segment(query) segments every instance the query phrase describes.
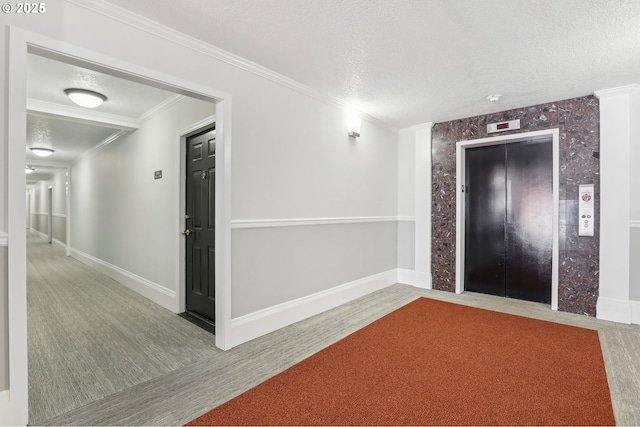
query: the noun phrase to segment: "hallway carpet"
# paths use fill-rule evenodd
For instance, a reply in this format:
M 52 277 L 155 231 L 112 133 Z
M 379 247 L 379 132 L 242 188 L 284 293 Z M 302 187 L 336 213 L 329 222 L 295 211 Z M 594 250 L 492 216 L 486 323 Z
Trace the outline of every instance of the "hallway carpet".
M 615 425 L 604 365 L 597 331 L 527 318 L 424 298 L 420 298 L 395 311 L 192 421 L 188 425 Z

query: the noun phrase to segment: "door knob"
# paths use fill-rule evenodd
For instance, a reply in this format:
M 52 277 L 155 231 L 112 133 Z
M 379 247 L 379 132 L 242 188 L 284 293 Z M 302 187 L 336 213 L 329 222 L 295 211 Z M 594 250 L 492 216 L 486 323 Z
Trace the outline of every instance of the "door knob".
M 183 234 L 187 236 L 190 236 L 188 235 L 192 234 L 192 230 L 188 229 L 186 229 L 182 231 L 182 235 Z

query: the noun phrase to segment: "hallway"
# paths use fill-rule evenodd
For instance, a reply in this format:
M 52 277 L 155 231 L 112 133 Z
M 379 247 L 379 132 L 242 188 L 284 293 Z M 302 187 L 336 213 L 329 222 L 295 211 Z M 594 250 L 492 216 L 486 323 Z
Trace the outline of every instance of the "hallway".
M 223 352 L 214 347 L 211 335 L 69 257 L 36 234 L 29 234 L 28 239 L 29 368 L 30 425 L 181 425 L 267 379 L 390 312 L 419 297 L 425 297 L 555 322 L 598 330 L 616 419 L 618 425 L 639 425 L 640 408 L 636 405 L 640 392 L 640 328 L 636 325 L 625 325 L 574 314 L 551 311 L 547 305 L 468 292 L 459 295 L 397 284 Z
M 214 337 L 183 319 L 70 257 L 65 256 L 64 251 L 50 244 L 38 233 L 28 233 L 27 242 L 29 381 L 29 410 L 30 424 L 46 424 L 49 419 L 126 389 L 174 371 L 221 352 L 215 346 Z

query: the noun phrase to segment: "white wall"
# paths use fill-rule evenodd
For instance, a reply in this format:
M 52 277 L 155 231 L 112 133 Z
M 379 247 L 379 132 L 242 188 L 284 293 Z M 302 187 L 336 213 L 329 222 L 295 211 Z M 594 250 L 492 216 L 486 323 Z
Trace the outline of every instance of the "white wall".
M 398 282 L 431 289 L 431 151 L 431 132 L 432 122 L 401 129 L 399 136 L 398 159 L 398 210 L 399 214 L 398 237 Z
M 635 265 L 640 254 L 637 229 L 640 210 L 635 188 L 638 178 L 634 161 L 638 158 L 637 146 L 640 136 L 640 127 L 637 122 L 639 92 L 636 85 L 595 92 L 600 100 L 600 130 L 601 134 L 600 157 L 601 169 L 600 276 L 599 296 L 597 304 L 597 318 L 626 323 L 640 323 L 640 304 L 634 304 L 630 298 L 635 292 L 639 272 Z
M 173 292 L 177 291 L 178 248 L 175 237 L 179 232 L 175 220 L 179 194 L 177 190 L 180 180 L 178 150 L 178 131 L 215 114 L 215 104 L 190 98 L 185 99 L 153 116 L 136 131 L 94 151 L 72 166 L 71 173 L 71 215 L 72 219 L 71 238 L 72 255 L 84 260 L 87 255 L 95 259 L 115 266 Z M 154 171 L 162 170 L 162 179 L 154 179 Z
M 415 152 L 415 144 L 413 132 L 409 129 L 404 129 L 399 132 L 398 155 L 398 215 L 401 219 L 398 224 L 398 269 L 414 270 L 415 266 Z
M 630 244 L 630 283 L 629 296 L 632 301 L 640 302 L 640 195 L 636 190 L 640 184 L 640 166 L 640 87 L 631 93 L 630 104 L 630 164 L 631 164 L 630 171 L 631 175 L 630 182 L 631 186 L 630 197 L 630 223 L 631 227 Z M 636 317 L 633 319 L 634 323 L 640 323 L 640 307 L 638 305 Z
M 350 230 L 344 234 L 356 237 L 361 223 L 375 224 L 372 233 L 386 233 L 383 242 L 391 241 L 391 251 L 384 243 L 352 259 L 328 256 L 336 241 L 315 242 L 325 246 L 314 248 L 314 252 L 325 258 L 322 269 L 348 273 L 348 262 L 361 262 L 358 274 L 375 276 L 379 269 L 396 266 L 395 227 L 387 231 L 388 219 L 397 216 L 397 133 L 366 116 L 361 129 L 362 137 L 355 141 L 347 138 L 347 113 L 340 105 L 295 83 L 269 73 L 254 65 L 231 59 L 221 59 L 208 48 L 190 40 L 170 41 L 173 36 L 145 21 L 136 21 L 142 29 L 128 23 L 136 20 L 127 13 L 119 14 L 109 6 L 88 0 L 59 1 L 47 2 L 47 13 L 39 16 L 2 15 L 0 45 L 8 46 L 8 24 L 117 60 L 188 82 L 187 86 L 212 88 L 232 95 L 232 128 L 227 130 L 232 137 L 230 204 L 231 220 L 257 224 L 266 220 L 315 220 L 313 227 L 331 227 L 337 220 Z M 120 143 L 108 147 L 97 157 L 77 165 L 72 171 L 73 182 L 94 182 L 99 189 L 72 185 L 72 219 L 84 233 L 72 232 L 71 243 L 81 251 L 95 254 L 144 275 L 161 286 L 171 288 L 164 273 L 172 275 L 171 267 L 157 261 L 177 256 L 162 239 L 177 232 L 157 208 L 168 180 L 153 181 L 153 170 L 171 171 L 172 165 L 144 149 Z M 246 278 L 241 289 L 266 286 L 283 302 L 296 297 L 299 290 L 293 291 L 290 282 L 277 280 L 290 264 L 290 259 L 273 259 L 272 268 L 257 284 L 254 278 Z M 242 271 L 232 270 L 250 264 L 251 252 L 234 250 L 231 275 L 231 298 L 236 307 L 256 308 L 254 293 L 233 294 L 236 279 L 240 280 Z M 286 233 L 289 242 L 295 241 L 300 250 L 305 252 L 310 225 L 298 225 L 270 231 Z M 8 191 L 6 174 L 0 174 L 0 230 L 7 230 L 7 201 L 13 190 Z M 256 227 L 232 234 L 231 247 L 236 239 L 249 246 L 262 244 L 263 229 Z M 7 81 L 8 50 L 3 50 L 0 67 L 0 96 L 3 100 L 13 82 Z M 125 184 L 134 179 L 144 183 L 150 194 L 142 195 L 129 192 Z M 76 217 L 80 212 L 79 202 L 104 228 L 96 228 Z M 124 241 L 135 246 L 137 242 L 145 242 L 145 255 L 128 258 L 133 252 L 128 247 L 116 249 Z M 148 155 L 142 164 L 122 164 L 122 155 L 137 151 L 135 155 Z M 303 290 L 302 294 L 332 289 L 337 283 L 327 280 Z M 101 245 L 95 244 L 110 231 L 117 230 L 116 224 L 127 229 Z M 14 424 L 27 422 L 23 404 L 15 400 L 20 407 L 12 419 Z M 98 191 L 109 201 L 121 196 L 123 202 L 116 206 L 102 202 L 94 196 Z M 0 106 L 0 126 L 6 126 L 9 112 L 4 102 Z M 23 384 L 12 384 L 12 398 L 26 395 Z M 7 140 L 0 150 L 0 164 L 7 166 Z M 376 287 L 392 284 L 396 279 L 394 274 L 376 283 Z M 137 227 L 126 225 L 128 221 L 148 221 L 146 225 Z M 7 351 L 7 336 L 1 336 L 0 350 Z M 338 304 L 358 294 L 333 299 L 331 304 Z M 98 173 L 107 176 L 113 183 L 98 182 Z M 133 202 L 141 209 L 126 210 L 121 207 Z M 11 95 L 9 105 L 23 105 Z M 15 70 L 16 80 L 27 70 Z M 18 360 L 22 346 L 11 360 Z M 359 243 L 352 240 L 350 244 L 357 250 Z M 272 241 L 277 244 L 281 241 L 276 234 Z M 313 310 L 307 310 L 303 316 L 313 315 Z M 117 14 L 117 20 L 106 15 Z M 16 335 L 16 343 L 24 344 Z
M 33 230 L 47 236 L 49 231 L 48 229 L 49 225 L 48 216 L 49 216 L 48 209 L 48 197 L 47 181 L 41 181 L 33 185 L 33 189 L 31 193 L 31 206 L 32 224 Z
M 7 286 L 7 249 L 5 244 L 0 247 L 0 307 L 2 307 L 0 315 L 0 341 L 0 355 L 0 391 L 9 389 L 9 349 L 6 343 L 8 336 L 9 329 L 7 312 L 6 308 L 8 303 Z M 0 401 L 2 398 L 0 395 Z
M 53 212 L 53 235 L 54 243 L 61 245 L 66 245 L 67 189 L 67 170 L 61 169 L 49 180 L 35 183 L 31 192 L 31 222 L 33 230 L 45 235 L 49 234 L 49 186 L 52 190 Z

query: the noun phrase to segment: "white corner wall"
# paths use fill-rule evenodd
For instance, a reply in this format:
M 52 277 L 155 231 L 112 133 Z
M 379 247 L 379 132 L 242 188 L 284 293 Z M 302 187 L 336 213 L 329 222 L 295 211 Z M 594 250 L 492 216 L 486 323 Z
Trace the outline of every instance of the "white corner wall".
M 408 271 L 415 271 L 415 166 L 415 140 L 413 131 L 410 129 L 403 129 L 399 132 L 398 155 L 398 215 L 399 219 L 398 226 L 398 267 L 404 274 Z M 400 277 L 399 281 L 407 281 L 405 277 Z
M 400 222 L 398 228 L 398 282 L 424 288 L 431 289 L 431 158 L 431 132 L 432 122 L 401 130 L 399 134 L 398 163 L 399 174 L 398 181 L 398 209 Z
M 639 273 L 635 266 L 640 246 L 636 229 L 640 219 L 639 202 L 638 197 L 632 190 L 640 177 L 631 165 L 638 153 L 636 148 L 640 137 L 638 122 L 638 85 L 633 85 L 595 92 L 600 100 L 600 133 L 601 137 L 600 150 L 601 181 L 600 264 L 600 276 L 599 296 L 597 304 L 597 318 L 625 323 L 640 323 L 640 305 L 632 302 L 630 296 L 634 294 Z
M 1 402 L 7 398 L 7 392 L 2 393 L 9 388 L 9 347 L 3 344 L 7 342 L 9 334 L 8 313 L 8 294 L 6 273 L 7 265 L 7 250 L 6 243 L 0 239 L 0 272 L 3 272 L 0 276 L 0 306 L 3 310 L 0 310 L 0 407 L 3 406 Z
M 635 191 L 630 192 L 631 197 L 630 206 L 631 210 L 630 217 L 630 282 L 629 297 L 631 301 L 631 322 L 635 324 L 640 324 L 640 211 L 640 195 Z M 630 106 L 630 146 L 631 150 L 630 161 L 631 165 L 636 165 L 640 164 L 640 87 L 638 87 L 631 93 Z M 630 183 L 633 190 L 640 184 L 640 168 L 632 166 Z

